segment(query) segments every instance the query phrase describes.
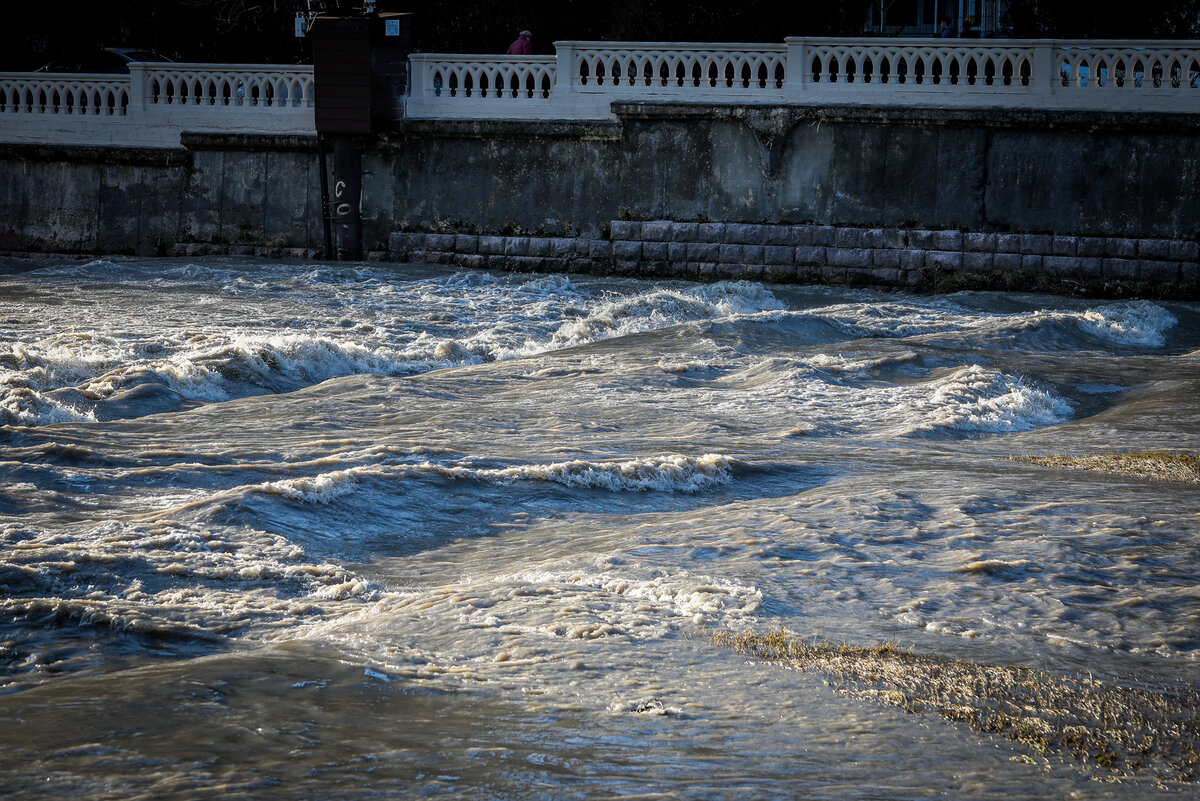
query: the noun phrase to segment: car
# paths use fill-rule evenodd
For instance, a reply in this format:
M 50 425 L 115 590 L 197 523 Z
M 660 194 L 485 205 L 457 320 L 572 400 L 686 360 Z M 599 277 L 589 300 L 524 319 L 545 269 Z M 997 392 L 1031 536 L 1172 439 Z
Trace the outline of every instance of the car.
M 109 47 L 85 53 L 70 61 L 58 60 L 42 65 L 35 72 L 64 73 L 75 72 L 109 74 L 128 74 L 129 64 L 137 62 L 164 62 L 173 63 L 173 60 L 155 51 L 142 48 L 122 47 Z
M 173 63 L 173 60 L 154 51 L 134 48 L 111 48 L 104 48 L 104 52 L 113 55 L 118 61 L 117 66 L 120 71 L 128 72 L 128 64 L 138 62 L 164 62 Z

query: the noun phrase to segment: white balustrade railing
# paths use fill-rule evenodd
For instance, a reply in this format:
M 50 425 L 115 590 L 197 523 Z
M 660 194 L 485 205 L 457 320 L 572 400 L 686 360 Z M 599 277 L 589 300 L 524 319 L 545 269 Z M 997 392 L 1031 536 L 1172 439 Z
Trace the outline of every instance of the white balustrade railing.
M 555 57 L 495 56 L 445 56 L 414 54 L 410 58 L 416 72 L 429 77 L 422 85 L 413 87 L 413 93 L 422 92 L 432 97 L 446 96 L 460 101 L 496 99 L 535 100 L 548 98 L 555 79 Z
M 88 115 L 123 115 L 129 102 L 129 82 L 127 78 L 114 80 L 111 75 L 73 74 L 69 75 L 6 73 L 0 73 L 0 113 Z
M 539 118 L 553 115 L 550 100 L 556 77 L 556 61 L 555 57 L 446 55 L 432 54 L 412 54 L 410 58 L 411 74 L 410 105 L 433 109 L 443 109 L 447 117 L 498 117 Z M 503 105 L 503 110 L 493 114 L 490 109 Z
M 107 75 L 0 73 L 0 141 L 99 145 L 178 146 L 181 132 L 310 133 L 314 132 L 314 101 L 312 66 L 233 65 L 133 63 L 128 75 Z
M 800 83 L 811 85 L 840 85 L 839 89 L 850 86 L 858 88 L 870 85 L 894 91 L 907 89 L 952 91 L 974 87 L 979 88 L 1025 90 L 1031 85 L 1033 70 L 1033 54 L 1025 47 L 991 43 L 948 46 L 941 39 L 932 41 L 851 43 L 837 42 L 797 42 L 799 76 Z
M 611 119 L 613 102 L 647 101 L 709 103 L 1079 109 L 1114 111 L 1170 111 L 1200 114 L 1200 41 L 1104 41 L 823 38 L 788 38 L 783 45 L 559 41 L 554 57 L 412 54 L 406 116 L 429 119 Z M 228 65 L 132 63 L 129 76 L 0 73 L 0 141 L 106 145 L 178 146 L 180 132 L 314 133 L 314 87 L 312 66 Z
M 312 69 L 307 67 L 273 67 L 258 65 L 202 65 L 160 64 L 147 64 L 144 75 L 147 103 L 154 105 L 197 106 L 251 108 L 307 108 L 313 105 L 314 98 Z
M 670 102 L 1069 109 L 1200 112 L 1200 41 L 1114 42 L 1091 41 L 840 38 L 788 38 L 784 45 L 596 42 L 557 42 L 557 56 L 540 58 L 421 55 L 412 57 L 413 92 L 406 111 L 413 118 L 612 119 L 611 103 L 656 100 Z M 533 94 L 493 94 L 491 103 L 470 102 L 481 98 L 458 91 L 432 91 L 457 75 L 457 85 L 482 64 L 501 64 L 511 71 L 542 69 L 554 79 L 537 78 L 536 106 L 529 103 Z
M 698 90 L 704 93 L 754 96 L 762 93 L 771 94 L 782 88 L 786 75 L 786 48 L 782 45 L 737 44 L 731 45 L 563 42 L 556 44 L 560 51 L 567 50 L 570 73 L 580 91 L 593 92 L 615 90 L 622 94 L 634 89 L 650 94 L 694 94 Z
M 1200 89 L 1200 41 L 1146 43 L 1140 46 L 1134 43 L 1114 41 L 1097 41 L 1071 45 L 1063 44 L 1057 48 L 1057 57 L 1061 63 L 1059 78 L 1062 87 L 1090 88 L 1094 90 L 1119 90 L 1149 94 L 1151 90 L 1168 90 L 1168 97 L 1181 97 L 1180 93 L 1169 90 Z

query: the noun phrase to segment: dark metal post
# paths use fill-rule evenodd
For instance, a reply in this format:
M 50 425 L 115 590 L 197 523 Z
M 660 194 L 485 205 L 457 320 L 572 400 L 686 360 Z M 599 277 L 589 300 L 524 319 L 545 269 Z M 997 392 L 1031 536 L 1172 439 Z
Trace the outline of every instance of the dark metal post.
M 320 180 L 322 227 L 322 255 L 325 260 L 333 259 L 329 192 L 328 177 L 328 169 L 324 138 L 320 133 L 317 137 Z
M 362 260 L 362 229 L 361 206 L 362 180 L 362 154 L 354 139 L 348 136 L 336 136 L 334 142 L 333 224 L 335 237 L 336 257 L 340 260 Z

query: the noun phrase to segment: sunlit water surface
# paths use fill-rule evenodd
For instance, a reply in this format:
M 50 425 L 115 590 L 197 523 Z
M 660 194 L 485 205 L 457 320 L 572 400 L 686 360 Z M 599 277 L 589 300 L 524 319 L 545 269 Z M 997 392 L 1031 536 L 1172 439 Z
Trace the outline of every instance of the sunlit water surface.
M 1162 795 L 1150 778 L 1108 784 L 1071 759 L 1040 759 L 1011 741 L 834 693 L 818 676 L 753 662 L 706 639 L 714 629 L 789 629 L 842 643 L 898 643 L 923 653 L 1145 686 L 1196 680 L 1200 666 L 1200 496 L 1195 485 L 1033 467 L 1009 456 L 1196 448 L 1200 422 L 1200 305 L 981 293 L 931 297 L 838 289 L 452 272 L 397 265 L 317 266 L 213 259 L 68 262 L 0 276 L 0 765 L 7 793 L 28 798 L 358 798 L 445 795 L 461 798 L 1136 798 Z

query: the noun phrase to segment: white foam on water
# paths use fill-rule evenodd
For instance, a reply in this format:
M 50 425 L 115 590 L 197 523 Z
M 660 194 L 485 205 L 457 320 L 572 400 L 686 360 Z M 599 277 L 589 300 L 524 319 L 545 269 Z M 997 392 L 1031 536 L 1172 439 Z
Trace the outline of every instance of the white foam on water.
M 631 295 L 619 296 L 579 287 L 565 276 L 542 276 L 521 282 L 473 273 L 392 283 L 372 269 L 313 268 L 307 275 L 263 266 L 206 267 L 189 265 L 153 275 L 149 282 L 161 301 L 139 305 L 115 284 L 89 296 L 95 317 L 113 321 L 101 330 L 60 330 L 78 324 L 75 315 L 37 319 L 20 318 L 21 306 L 11 305 L 24 327 L 10 343 L 0 336 L 0 368 L 23 373 L 37 392 L 76 389 L 81 397 L 100 404 L 138 386 L 165 386 L 182 401 L 217 402 L 264 392 L 284 392 L 350 374 L 406 375 L 538 354 L 600 339 L 698 320 L 784 307 L 763 285 L 745 282 L 640 291 L 641 285 L 630 284 Z M 138 415 L 139 402 L 112 405 L 114 416 Z M 167 410 L 170 400 L 160 395 L 146 413 Z M 187 307 L 175 303 L 180 287 L 189 290 Z M 51 273 L 40 273 L 32 280 L 48 282 Z M 211 284 L 224 281 L 218 294 Z
M 1116 344 L 1149 347 L 1162 347 L 1165 342 L 1165 332 L 1177 324 L 1178 320 L 1166 309 L 1150 301 L 1139 300 L 1121 303 L 1088 310 L 1076 316 L 1076 322 L 1080 329 L 1088 333 Z
M 938 299 L 919 304 L 887 301 L 841 304 L 809 310 L 804 313 L 835 323 L 848 334 L 857 338 L 899 338 L 929 334 L 962 331 L 973 327 L 979 323 L 979 315 L 969 312 L 948 300 Z
M 86 397 L 100 402 L 135 386 L 159 384 L 186 398 L 205 401 L 222 401 L 247 394 L 247 387 L 272 390 L 290 389 L 352 374 L 404 375 L 481 361 L 486 358 L 452 341 L 420 338 L 407 348 L 397 349 L 379 345 L 372 347 L 351 340 L 315 334 L 259 335 L 235 332 L 230 335 L 195 335 L 142 346 L 140 354 L 118 347 L 86 354 L 60 348 L 25 347 L 21 351 L 22 365 L 31 365 L 24 374 L 42 390 L 74 386 Z M 147 358 L 147 354 L 176 349 L 168 358 Z
M 110 522 L 45 530 L 12 525 L 0 529 L 0 574 L 7 589 L 0 601 L 0 614 L 17 617 L 53 615 L 85 625 L 104 626 L 121 631 L 180 635 L 205 639 L 231 636 L 262 637 L 273 631 L 286 632 L 302 621 L 344 614 L 348 609 L 339 603 L 359 604 L 375 597 L 369 584 L 339 565 L 310 561 L 302 549 L 281 536 L 244 528 L 216 528 L 166 520 L 146 522 Z
M 634 562 L 611 556 L 587 553 L 532 566 L 512 573 L 468 575 L 455 582 L 381 596 L 378 601 L 336 620 L 316 621 L 306 629 L 305 636 L 339 645 L 389 674 L 414 680 L 536 683 L 540 690 L 563 700 L 579 693 L 578 671 L 590 660 L 621 660 L 629 642 L 658 643 L 674 632 L 735 625 L 753 617 L 763 604 L 760 589 L 735 580 Z M 587 704 L 605 708 L 629 697 L 617 682 L 603 688 L 589 686 Z
M 557 463 L 521 465 L 503 468 L 484 468 L 439 464 L 428 462 L 394 465 L 368 464 L 314 475 L 231 488 L 206 497 L 204 503 L 219 504 L 242 498 L 254 493 L 277 496 L 304 503 L 326 504 L 354 490 L 364 479 L 373 478 L 387 480 L 409 477 L 436 477 L 511 485 L 523 482 L 547 482 L 580 489 L 600 489 L 612 492 L 668 492 L 697 493 L 730 483 L 735 461 L 721 454 L 690 456 L 677 454 L 610 461 L 577 460 Z M 190 502 L 189 508 L 200 504 Z
M 989 331 L 995 333 L 1036 332 L 1046 326 L 1067 325 L 1071 329 L 1114 344 L 1142 347 L 1162 347 L 1166 331 L 1178 323 L 1176 318 L 1162 306 L 1146 300 L 1122 302 L 1080 311 L 1045 309 L 1031 312 L 1009 313 L 984 312 L 966 309 L 948 299 L 935 299 L 923 303 L 881 302 L 841 304 L 791 314 L 812 315 L 835 323 L 852 336 L 863 338 L 890 338 Z M 1051 337 L 1045 344 L 1055 344 Z
M 96 420 L 90 410 L 77 410 L 48 397 L 31 385 L 28 376 L 10 371 L 0 369 L 0 425 L 39 426 L 65 422 L 88 422 Z
M 1016 432 L 1059 423 L 1071 418 L 1072 409 L 1069 403 L 1049 390 L 1035 386 L 1018 377 L 972 365 L 954 371 L 928 385 L 929 395 L 914 398 L 907 390 L 896 394 L 908 396 L 909 419 L 898 431 L 902 436 L 937 432 L 990 434 Z
M 720 383 L 735 389 L 732 397 L 717 404 L 716 409 L 725 413 L 769 414 L 776 425 L 799 418 L 810 422 L 804 427 L 805 433 L 831 436 L 873 434 L 896 436 L 996 434 L 1015 432 L 1063 422 L 1071 417 L 1072 408 L 1066 400 L 1027 379 L 973 364 L 940 372 L 923 382 L 895 385 L 858 382 L 853 374 L 875 368 L 874 362 L 834 359 L 832 365 L 840 369 L 812 368 L 824 360 L 808 358 L 802 362 L 782 359 L 763 360 L 741 371 L 721 377 Z
M 652 491 L 696 493 L 729 483 L 732 479 L 733 460 L 721 454 L 706 454 L 699 456 L 667 455 L 608 462 L 583 460 L 537 465 L 524 465 L 498 469 L 428 466 L 418 469 L 430 469 L 448 477 L 476 479 L 503 484 L 511 484 L 522 481 L 540 481 L 557 483 L 571 488 L 602 489 L 614 492 L 631 491 L 639 492 Z
M 247 489 L 307 503 L 326 504 L 354 490 L 359 477 L 368 472 L 361 467 L 348 468 L 350 469 L 322 473 L 314 476 L 281 480 L 252 486 Z
M 552 341 L 555 346 L 565 347 L 667 327 L 685 322 L 719 318 L 783 309 L 785 305 L 761 284 L 737 281 L 683 289 L 662 288 L 628 297 L 619 298 L 596 304 L 580 319 L 565 323 L 554 333 Z
M 762 605 L 762 592 L 755 587 L 687 572 L 610 562 L 598 571 L 594 565 L 584 569 L 540 569 L 525 571 L 511 577 L 517 582 L 567 593 L 579 593 L 608 601 L 618 598 L 628 601 L 649 602 L 658 610 L 699 626 L 725 625 L 754 614 Z M 563 636 L 576 636 L 571 628 L 562 629 Z
M 849 357 L 838 354 L 828 354 L 822 353 L 801 359 L 800 362 L 813 368 L 836 373 L 864 373 L 883 368 L 896 366 L 913 362 L 920 358 L 914 351 L 905 351 L 901 353 L 870 357 Z
M 238 506 L 254 496 L 273 497 L 306 505 L 326 506 L 360 490 L 366 482 L 371 482 L 370 491 L 394 493 L 400 489 L 395 483 L 410 480 L 446 479 L 454 481 L 474 481 L 504 486 L 526 483 L 551 483 L 574 489 L 588 489 L 612 492 L 670 492 L 686 494 L 701 493 L 731 483 L 736 461 L 720 454 L 705 454 L 698 456 L 668 455 L 609 461 L 576 460 L 567 462 L 519 465 L 501 468 L 490 468 L 421 462 L 379 464 L 377 454 L 364 452 L 349 458 L 369 458 L 372 463 L 355 465 L 348 468 L 259 483 L 239 485 L 212 492 L 199 491 L 191 494 L 162 496 L 149 514 L 154 520 L 171 520 L 182 516 L 209 519 L 221 512 Z

